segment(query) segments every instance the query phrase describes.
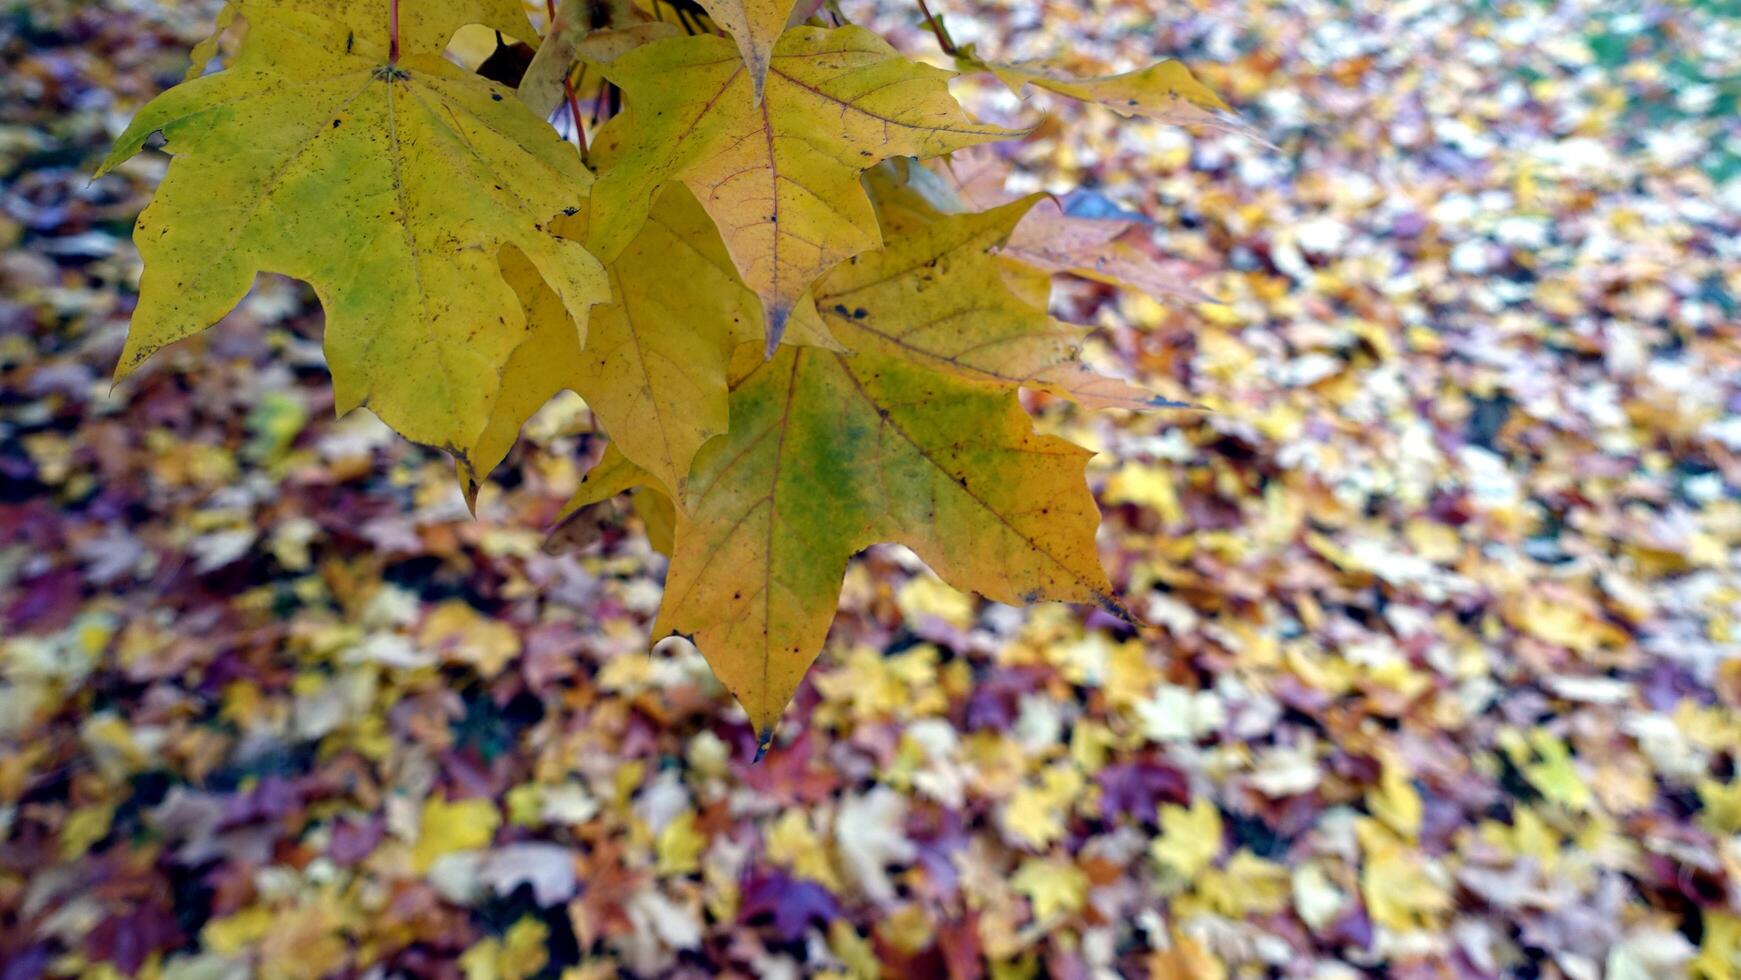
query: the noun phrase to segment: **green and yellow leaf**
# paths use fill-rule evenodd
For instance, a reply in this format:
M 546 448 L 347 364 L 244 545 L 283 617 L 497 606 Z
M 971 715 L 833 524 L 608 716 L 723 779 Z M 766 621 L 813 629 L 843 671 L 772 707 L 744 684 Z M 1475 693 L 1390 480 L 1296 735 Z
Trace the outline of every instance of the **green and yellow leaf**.
M 744 706 L 765 738 L 827 637 L 848 558 L 875 542 L 908 544 L 949 584 L 1013 604 L 1044 599 L 1111 604 L 1110 587 L 1094 549 L 1099 514 L 1083 479 L 1088 452 L 1054 437 L 1036 435 L 1013 393 L 959 380 L 871 350 L 849 355 L 813 348 L 785 346 L 765 363 L 754 348 L 741 348 L 736 367 L 745 373 L 732 392 L 730 431 L 702 447 L 677 522 L 676 543 L 657 632 L 690 635 L 721 680 Z
M 141 216 L 134 235 L 146 264 L 139 301 L 117 373 L 124 377 L 158 349 L 210 327 L 241 301 L 259 272 L 277 272 L 310 282 L 327 312 L 325 344 L 340 412 L 364 405 L 414 441 L 449 449 L 470 469 L 499 395 L 503 370 L 529 334 L 520 301 L 502 273 L 505 252 L 517 250 L 560 298 L 579 339 L 588 307 L 609 297 L 602 268 L 581 246 L 550 231 L 555 215 L 584 206 L 590 176 L 572 149 L 502 88 L 463 71 L 436 54 L 408 54 L 388 65 L 385 26 L 367 33 L 294 11 L 263 15 L 264 0 L 246 0 L 244 13 L 256 14 L 234 67 L 177 87 L 142 109 L 101 168 L 105 172 L 139 151 L 152 134 L 162 132 L 173 160 L 155 199 Z M 467 4 L 424 4 L 415 37 L 431 38 Z M 311 0 L 284 0 L 288 8 L 322 7 Z
M 1078 358 L 1086 330 L 1061 323 L 1007 287 L 994 250 L 1007 241 L 1039 199 L 1029 198 L 987 212 L 934 216 L 926 223 L 906 228 L 899 240 L 885 249 L 856 257 L 828 273 L 815 287 L 817 307 L 836 337 L 851 351 L 872 350 L 970 380 L 1011 387 L 1021 385 L 1046 390 L 1091 407 L 1146 408 L 1166 404 L 1165 400 L 1089 370 Z

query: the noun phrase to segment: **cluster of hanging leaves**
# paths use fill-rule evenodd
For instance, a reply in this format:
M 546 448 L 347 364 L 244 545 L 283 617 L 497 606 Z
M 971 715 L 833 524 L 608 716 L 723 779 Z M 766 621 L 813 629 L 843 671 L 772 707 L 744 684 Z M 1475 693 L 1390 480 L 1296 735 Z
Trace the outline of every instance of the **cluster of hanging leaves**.
M 951 584 L 1010 604 L 1062 599 L 1122 611 L 1094 549 L 1099 513 L 1085 483 L 1086 450 L 1034 431 L 1016 392 L 1036 388 L 1092 406 L 1138 409 L 1167 403 L 1078 362 L 1082 331 L 1047 315 L 1048 276 L 1063 271 L 1147 289 L 1181 288 L 1045 198 L 1007 199 L 998 173 L 968 149 L 1022 134 L 972 120 L 946 88 L 951 72 L 913 61 L 814 0 L 566 1 L 538 34 L 518 0 L 230 0 L 217 27 L 246 31 L 225 69 L 204 75 L 217 39 L 196 48 L 190 79 L 143 108 L 102 167 L 118 166 L 159 133 L 173 163 L 135 232 L 146 270 L 118 375 L 224 317 L 264 271 L 308 281 L 327 314 L 325 342 L 339 412 L 365 405 L 405 437 L 452 453 L 469 500 L 510 449 L 523 422 L 560 390 L 580 393 L 612 441 L 552 538 L 559 543 L 594 506 L 629 491 L 671 569 L 655 636 L 689 636 L 766 737 L 826 638 L 850 556 L 879 541 L 907 544 Z M 1017 93 L 1039 88 L 1132 115 L 1220 127 L 1232 124 L 1223 104 L 1174 61 L 1127 75 L 1071 79 L 1045 64 L 988 65 L 923 11 L 962 70 L 990 71 Z M 448 54 L 456 30 L 477 24 L 519 41 L 470 71 Z M 580 98 L 617 108 L 586 140 Z

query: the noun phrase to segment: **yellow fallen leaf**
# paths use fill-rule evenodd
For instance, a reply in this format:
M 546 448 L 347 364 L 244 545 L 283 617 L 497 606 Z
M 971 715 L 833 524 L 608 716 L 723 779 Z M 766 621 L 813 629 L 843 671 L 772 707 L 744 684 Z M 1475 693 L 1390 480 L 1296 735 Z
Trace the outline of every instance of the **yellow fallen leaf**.
M 1423 804 L 1400 760 L 1385 759 L 1379 784 L 1368 792 L 1366 797 L 1368 810 L 1406 840 L 1414 841 L 1419 833 L 1423 816 Z
M 464 800 L 450 803 L 437 798 L 430 798 L 422 809 L 418 836 L 412 851 L 412 868 L 419 874 L 427 872 L 437 859 L 451 853 L 481 849 L 492 841 L 502 818 L 493 801 L 482 799 Z
M 485 679 L 495 678 L 521 651 L 519 634 L 509 625 L 486 617 L 464 600 L 454 599 L 445 601 L 428 614 L 419 633 L 419 644 L 425 648 L 443 655 L 444 659 L 470 665 Z
M 1369 915 L 1376 924 L 1397 932 L 1438 929 L 1453 906 L 1448 882 L 1428 868 L 1427 859 L 1383 825 L 1374 820 L 1362 819 L 1356 824 L 1356 834 L 1363 851 L 1361 889 Z
M 1011 879 L 1010 886 L 1030 900 L 1035 920 L 1045 922 L 1079 911 L 1085 904 L 1090 884 L 1089 878 L 1074 862 L 1064 857 L 1031 858 L 1022 864 Z
M 1193 881 L 1220 856 L 1223 842 L 1223 823 L 1218 809 L 1212 801 L 1201 795 L 1193 800 L 1189 808 L 1168 804 L 1162 805 L 1159 811 L 1160 833 L 1151 845 L 1150 852 L 1157 862 L 1171 869 L 1187 881 Z
M 806 811 L 802 809 L 786 809 L 766 834 L 765 843 L 768 859 L 776 864 L 791 869 L 795 875 L 813 880 L 836 892 L 842 891 L 842 884 L 834 869 L 829 853 L 826 839 L 812 828 Z
M 701 856 L 706 849 L 708 841 L 696 828 L 697 816 L 693 810 L 686 810 L 668 822 L 660 831 L 656 839 L 657 870 L 660 875 L 684 875 L 699 870 Z

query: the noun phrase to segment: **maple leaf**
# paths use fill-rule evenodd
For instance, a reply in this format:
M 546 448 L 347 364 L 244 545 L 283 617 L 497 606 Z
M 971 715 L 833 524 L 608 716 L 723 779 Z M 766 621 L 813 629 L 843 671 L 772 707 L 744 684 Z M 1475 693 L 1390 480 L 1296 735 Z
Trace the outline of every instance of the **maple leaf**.
M 755 296 L 742 285 L 709 218 L 685 187 L 668 187 L 632 244 L 609 265 L 614 303 L 594 310 L 587 344 L 574 383 L 624 455 L 650 472 L 670 494 L 682 492 L 694 454 L 708 439 L 726 430 L 728 421 L 727 369 L 733 349 L 760 336 L 760 313 Z
M 986 212 L 934 217 L 928 224 L 910 228 L 888 248 L 854 258 L 827 274 L 815 287 L 816 306 L 836 337 L 850 350 L 875 350 L 968 379 L 1007 386 L 1024 385 L 1058 394 L 1090 407 L 1147 408 L 1177 404 L 1093 371 L 1078 359 L 1086 330 L 1060 323 L 1003 284 L 993 250 L 1008 239 L 1040 198 L 1032 197 Z
M 385 38 L 397 6 L 399 54 L 441 55 L 458 29 L 474 23 L 528 42 L 535 42 L 538 36 L 527 17 L 524 5 L 518 0 L 234 0 L 244 17 L 290 13 L 310 15 L 344 27 L 350 44 L 360 43 L 363 38 Z
M 1168 59 L 1138 70 L 1119 74 L 1077 77 L 1065 73 L 1055 61 L 1037 60 L 1018 63 L 998 63 L 981 60 L 970 45 L 957 52 L 956 62 L 965 71 L 989 71 L 1019 97 L 1031 88 L 1039 88 L 1083 102 L 1104 106 L 1127 118 L 1140 117 L 1177 125 L 1194 126 L 1236 134 L 1264 142 L 1249 126 L 1239 119 L 1219 96 L 1196 79 L 1187 66 L 1176 60 Z
M 505 272 L 521 298 L 531 331 L 504 368 L 502 393 L 475 455 L 479 475 L 504 458 L 522 424 L 555 393 L 570 388 L 583 396 L 613 440 L 613 447 L 649 473 L 667 494 L 680 494 L 697 448 L 728 427 L 728 366 L 732 350 L 761 336 L 757 297 L 742 284 L 712 222 L 684 186 L 668 187 L 633 242 L 608 268 L 613 302 L 592 308 L 585 349 L 578 343 L 562 302 L 516 252 L 504 258 Z M 839 349 L 825 325 L 796 320 L 787 340 Z M 558 219 L 555 228 L 572 237 L 584 237 L 584 216 Z M 461 471 L 470 500 L 478 487 Z M 609 144 L 599 147 L 608 158 Z
M 535 266 L 517 248 L 505 247 L 500 261 L 502 273 L 521 305 L 527 327 L 523 337 L 500 369 L 500 391 L 491 407 L 487 422 L 472 444 L 468 459 L 456 461 L 456 470 L 468 505 L 474 512 L 481 483 L 509 453 L 524 423 L 555 395 L 570 388 L 582 367 L 581 343 L 573 321 L 561 298 L 545 285 Z M 594 323 L 600 307 L 593 307 Z
M 241 300 L 262 270 L 309 281 L 327 311 L 326 348 L 340 413 L 364 404 L 409 439 L 450 449 L 467 467 L 499 393 L 501 369 L 528 333 L 520 302 L 502 275 L 502 253 L 517 249 L 558 294 L 579 334 L 589 306 L 608 297 L 602 268 L 578 243 L 558 238 L 547 226 L 557 212 L 582 205 L 590 177 L 574 152 L 505 90 L 457 68 L 438 55 L 413 53 L 391 62 L 383 26 L 368 34 L 295 10 L 348 6 L 286 0 L 287 12 L 250 2 L 244 12 L 259 10 L 234 67 L 174 88 L 141 110 L 99 170 L 104 173 L 139 151 L 153 133 L 161 132 L 174 159 L 154 200 L 140 218 L 134 234 L 147 268 L 117 375 L 124 378 L 154 351 L 214 324 Z M 454 18 L 482 16 L 467 4 L 429 4 L 405 26 L 412 51 Z
M 675 179 L 687 184 L 721 230 L 723 240 L 746 284 L 761 298 L 768 346 L 776 345 L 809 286 L 830 266 L 882 243 L 874 212 L 857 175 L 890 156 L 931 155 L 1016 134 L 969 120 L 944 85 L 951 73 L 905 60 L 875 34 L 853 27 L 831 30 L 805 27 L 787 30 L 773 50 L 763 100 L 757 105 L 748 68 L 727 40 L 709 36 L 676 38 L 645 45 L 603 67 L 606 77 L 625 91 L 630 107 L 610 128 L 628 127 L 616 164 L 605 171 L 593 200 L 590 245 L 607 260 L 621 253 L 644 223 L 659 188 Z
M 749 72 L 756 104 L 761 104 L 770 60 L 777 39 L 787 25 L 795 0 L 698 0 L 711 19 L 733 37 Z
M 1067 274 L 1151 295 L 1171 294 L 1197 302 L 1214 300 L 1190 282 L 1202 271 L 1181 260 L 1158 256 L 1128 240 L 1139 220 L 1131 218 L 1084 217 L 1069 213 L 1056 199 L 1038 199 L 996 252 L 1007 261 L 999 271 L 1007 284 L 1035 306 L 1046 306 L 1050 275 Z M 898 237 L 935 221 L 939 216 L 992 209 L 1021 199 L 1003 190 L 1011 169 L 1007 161 L 994 152 L 970 150 L 954 153 L 936 169 L 910 161 L 889 161 L 867 174 L 866 181 L 883 221 L 885 236 Z
M 222 38 L 235 22 L 240 12 L 240 0 L 229 0 L 217 13 L 211 32 L 191 49 L 189 57 L 190 63 L 182 81 L 191 81 L 203 75 L 208 65 L 217 54 Z
M 871 544 L 888 540 L 909 545 L 952 585 L 1010 603 L 1055 599 L 1115 606 L 1093 545 L 1099 514 L 1083 479 L 1088 452 L 1055 437 L 1036 435 L 1013 393 L 952 378 L 870 350 L 849 356 L 810 347 L 784 346 L 764 364 L 751 348 L 739 351 L 728 433 L 709 442 L 697 456 L 678 521 L 667 591 L 656 633 L 690 635 L 721 681 L 744 705 L 764 740 L 821 646 L 832 619 L 848 558 Z

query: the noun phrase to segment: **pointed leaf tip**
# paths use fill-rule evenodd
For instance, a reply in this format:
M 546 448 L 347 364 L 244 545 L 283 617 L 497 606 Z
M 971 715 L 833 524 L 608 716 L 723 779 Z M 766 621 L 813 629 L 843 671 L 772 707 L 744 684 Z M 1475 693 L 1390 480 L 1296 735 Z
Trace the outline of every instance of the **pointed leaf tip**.
M 766 318 L 766 340 L 764 354 L 764 359 L 768 360 L 772 359 L 785 333 L 791 314 L 791 306 L 783 304 L 769 306 Z
M 795 0 L 700 0 L 702 6 L 714 22 L 732 36 L 750 73 L 754 104 L 759 107 L 763 100 L 766 78 L 773 49 L 791 16 Z

